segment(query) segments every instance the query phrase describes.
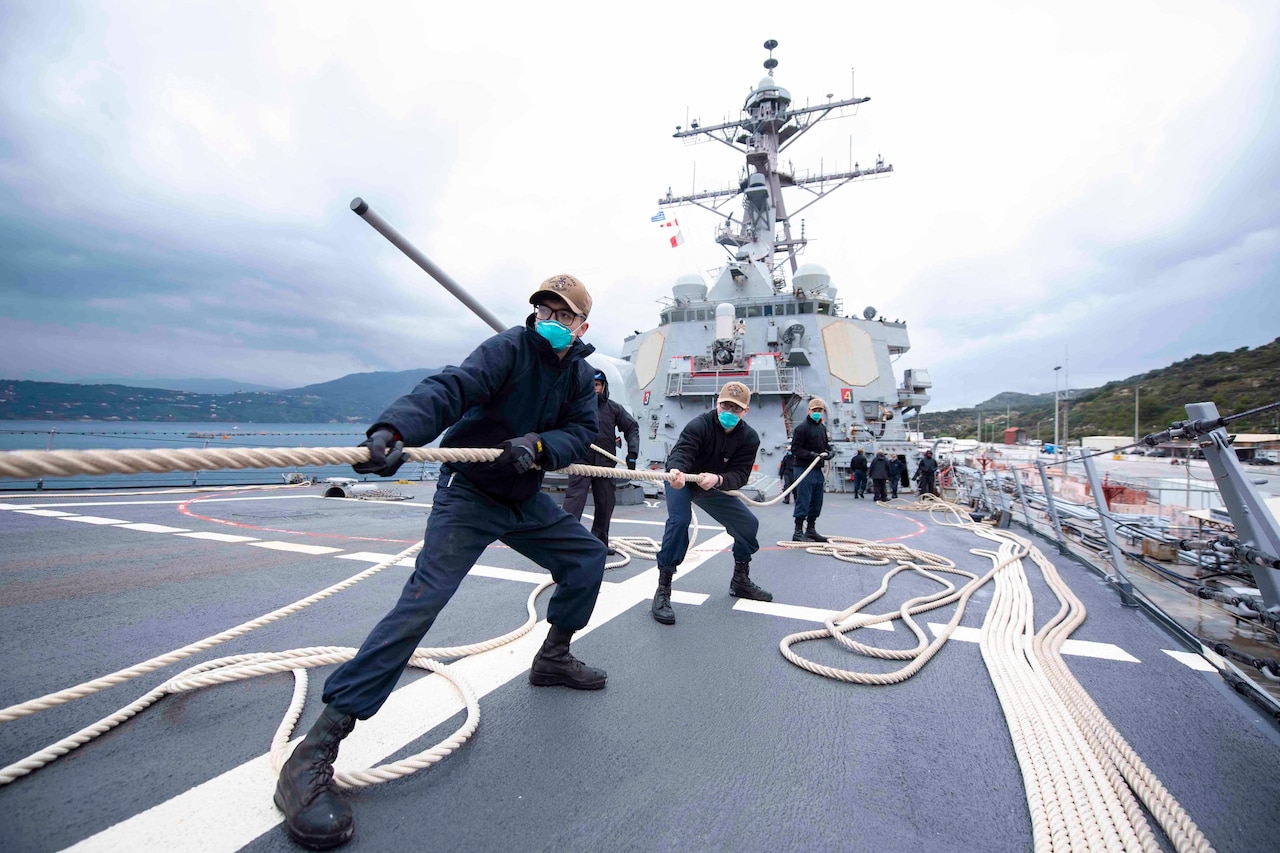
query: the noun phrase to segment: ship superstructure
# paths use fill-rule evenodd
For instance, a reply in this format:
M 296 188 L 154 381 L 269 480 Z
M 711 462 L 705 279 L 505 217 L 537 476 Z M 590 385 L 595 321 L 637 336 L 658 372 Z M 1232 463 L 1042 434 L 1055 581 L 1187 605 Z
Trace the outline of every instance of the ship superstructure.
M 919 454 L 904 427 L 903 416 L 926 405 L 931 382 L 925 369 L 906 370 L 899 385 L 893 375 L 893 361 L 910 350 L 906 323 L 887 320 L 869 306 L 857 317 L 846 317 L 830 272 L 816 263 L 798 263 L 807 241 L 791 227 L 795 215 L 846 183 L 891 175 L 893 167 L 877 157 L 874 166 L 830 174 L 804 175 L 781 168 L 779 155 L 819 121 L 871 100 L 855 97 L 792 109 L 790 93 L 775 82 L 774 40 L 768 40 L 767 75 L 749 92 L 738 121 L 676 129 L 675 138 L 706 136 L 742 153 L 746 162 L 737 187 L 682 196 L 669 193 L 658 200 L 661 208 L 692 205 L 726 217 L 715 235 L 730 257 L 708 280 L 696 273 L 679 277 L 661 308 L 658 328 L 626 338 L 622 357 L 634 366 L 639 387 L 643 458 L 654 466 L 661 465 L 686 422 L 714 406 L 715 393 L 730 378 L 745 382 L 753 393 L 749 421 L 763 440 L 756 469 L 763 475 L 774 475 L 797 419 L 805 415 L 809 398 L 820 397 L 828 402 L 828 426 L 837 454 L 828 476 L 831 487 L 848 477 L 848 465 L 857 448 L 905 456 L 912 471 Z M 806 202 L 790 212 L 783 196 L 787 188 L 806 192 Z M 723 213 L 740 196 L 741 214 Z

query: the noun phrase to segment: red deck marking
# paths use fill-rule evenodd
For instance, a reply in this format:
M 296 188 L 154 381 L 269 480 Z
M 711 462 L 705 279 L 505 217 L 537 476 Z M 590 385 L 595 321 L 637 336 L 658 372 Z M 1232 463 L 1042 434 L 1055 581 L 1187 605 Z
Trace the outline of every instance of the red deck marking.
M 222 519 L 197 513 L 190 509 L 191 504 L 210 498 L 225 498 L 226 492 L 192 499 L 178 504 L 177 509 L 180 514 L 195 519 L 242 529 L 307 537 L 410 544 L 417 541 L 417 538 L 408 540 L 388 538 L 353 536 L 343 534 L 310 532 L 254 525 Z

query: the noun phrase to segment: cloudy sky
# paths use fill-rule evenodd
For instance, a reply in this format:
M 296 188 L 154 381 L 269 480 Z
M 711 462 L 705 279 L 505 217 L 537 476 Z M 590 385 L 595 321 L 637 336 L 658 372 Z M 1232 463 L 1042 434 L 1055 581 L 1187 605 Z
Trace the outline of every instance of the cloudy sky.
M 676 125 L 733 119 L 762 72 L 765 38 L 779 40 L 777 78 L 798 104 L 854 94 L 873 98 L 852 116 L 822 123 L 787 152 L 798 168 L 838 170 L 882 156 L 896 168 L 891 178 L 847 185 L 803 214 L 810 245 L 802 260 L 826 265 L 850 315 L 869 305 L 908 322 L 913 348 L 894 367 L 930 369 L 936 410 L 973 404 L 1001 391 L 1053 391 L 1055 365 L 1065 365 L 1073 386 L 1092 387 L 1202 352 L 1260 345 L 1280 334 L 1280 3 L 1220 0 L 1053 2 L 630 4 L 605 13 L 599 3 L 0 2 L 0 378 L 82 381 L 105 377 L 217 377 L 287 388 L 355 373 L 454 364 L 490 330 L 348 209 L 359 195 L 510 324 L 522 320 L 533 285 L 551 273 L 570 271 L 587 282 L 597 302 L 588 339 L 616 356 L 624 334 L 656 325 L 659 302 L 679 274 L 713 269 L 724 256 L 710 238 L 718 216 L 679 210 L 686 246 L 668 249 L 649 220 L 660 194 L 726 187 L 742 165 L 727 146 L 673 140 Z

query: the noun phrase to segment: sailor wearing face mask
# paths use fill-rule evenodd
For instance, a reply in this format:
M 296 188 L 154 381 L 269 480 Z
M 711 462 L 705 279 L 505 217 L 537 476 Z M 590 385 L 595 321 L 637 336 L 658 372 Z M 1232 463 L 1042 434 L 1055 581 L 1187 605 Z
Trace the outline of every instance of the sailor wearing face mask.
M 795 428 L 792 438 L 792 451 L 794 458 L 794 477 L 798 479 L 816 457 L 824 460 L 803 477 L 793 493 L 795 497 L 793 541 L 827 542 L 827 538 L 816 531 L 815 523 L 822 510 L 825 480 L 823 466 L 832 453 L 828 433 L 822 422 L 826 414 L 826 402 L 820 398 L 812 397 L 808 407 L 808 417 Z
M 484 341 L 458 366 L 449 366 L 391 404 L 368 431 L 369 461 L 354 465 L 356 472 L 390 478 L 404 461 L 403 446 L 424 446 L 444 432 L 441 447 L 503 447 L 503 452 L 494 462 L 446 463 L 442 469 L 417 564 L 393 608 L 371 631 L 356 656 L 335 670 L 324 683 L 324 711 L 281 770 L 275 796 L 291 839 L 309 848 L 326 850 L 350 839 L 354 831 L 352 809 L 331 781 L 339 745 L 358 721 L 372 717 L 389 697 L 414 651 L 486 547 L 496 539 L 549 570 L 557 585 L 547 607 L 548 633 L 530 668 L 530 684 L 596 691 L 606 685 L 606 672 L 583 664 L 568 651 L 571 635 L 588 624 L 603 578 L 606 547 L 540 489 L 544 471 L 564 467 L 583 455 L 598 432 L 597 401 L 587 357 L 594 349 L 577 338 L 587 329 L 592 300 L 582 282 L 571 275 L 556 275 L 543 282 L 529 300 L 535 309 L 522 327 L 511 328 Z
M 692 517 L 692 503 L 697 503 L 733 537 L 734 568 L 730 588 L 731 596 L 771 602 L 773 596 L 754 584 L 749 577 L 750 558 L 758 549 L 758 519 L 739 499 L 723 492 L 742 488 L 750 476 L 760 445 L 758 434 L 743 420 L 749 409 L 750 391 L 742 382 L 732 381 L 723 386 L 715 409 L 690 421 L 685 427 L 668 457 L 667 464 L 674 479 L 666 485 L 665 494 L 668 516 L 658 557 L 659 583 L 651 609 L 652 618 L 663 624 L 675 624 L 675 615 L 670 605 L 671 585 L 676 569 L 685 557 L 689 544 L 688 530 Z M 685 472 L 695 472 L 700 475 L 697 481 L 690 481 L 686 490 Z

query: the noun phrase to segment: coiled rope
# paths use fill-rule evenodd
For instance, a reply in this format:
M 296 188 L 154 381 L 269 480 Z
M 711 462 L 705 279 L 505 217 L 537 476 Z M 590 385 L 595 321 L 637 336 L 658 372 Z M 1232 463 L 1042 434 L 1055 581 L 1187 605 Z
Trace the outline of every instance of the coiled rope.
M 1154 817 L 1173 847 L 1181 853 L 1207 853 L 1213 849 L 1194 822 L 1108 720 L 1061 660 L 1061 645 L 1085 619 L 1085 609 L 1051 563 L 1027 538 L 969 520 L 967 508 L 926 494 L 914 502 L 880 503 L 899 510 L 927 511 L 939 524 L 965 529 L 995 544 L 995 549 L 971 549 L 971 553 L 988 558 L 993 567 L 981 577 L 959 569 L 948 559 L 896 543 L 886 544 L 834 536 L 829 543 L 778 543 L 785 546 L 866 565 L 898 564 L 885 575 L 878 590 L 828 620 L 822 629 L 789 635 L 780 642 L 780 651 L 792 664 L 826 677 L 867 685 L 899 684 L 920 670 L 954 631 L 972 594 L 994 579 L 995 593 L 981 630 L 980 649 L 1004 712 L 1026 789 L 1035 853 L 1070 850 L 1139 850 L 1151 853 L 1162 849 L 1145 817 L 1143 807 Z M 832 638 L 853 652 L 882 659 L 903 659 L 911 662 L 892 673 L 871 673 L 824 666 L 804 658 L 791 649 L 797 643 Z M 895 612 L 868 615 L 861 610 L 884 595 L 893 576 L 911 570 L 944 587 L 938 592 L 908 600 Z M 855 642 L 845 636 L 856 629 L 900 618 L 918 639 L 913 650 L 887 650 Z M 1034 602 L 1023 564 L 1028 557 L 1039 569 L 1060 603 L 1057 613 L 1034 635 Z M 932 644 L 911 616 L 958 601 L 956 612 Z M 938 572 L 965 575 L 970 579 L 959 591 Z

